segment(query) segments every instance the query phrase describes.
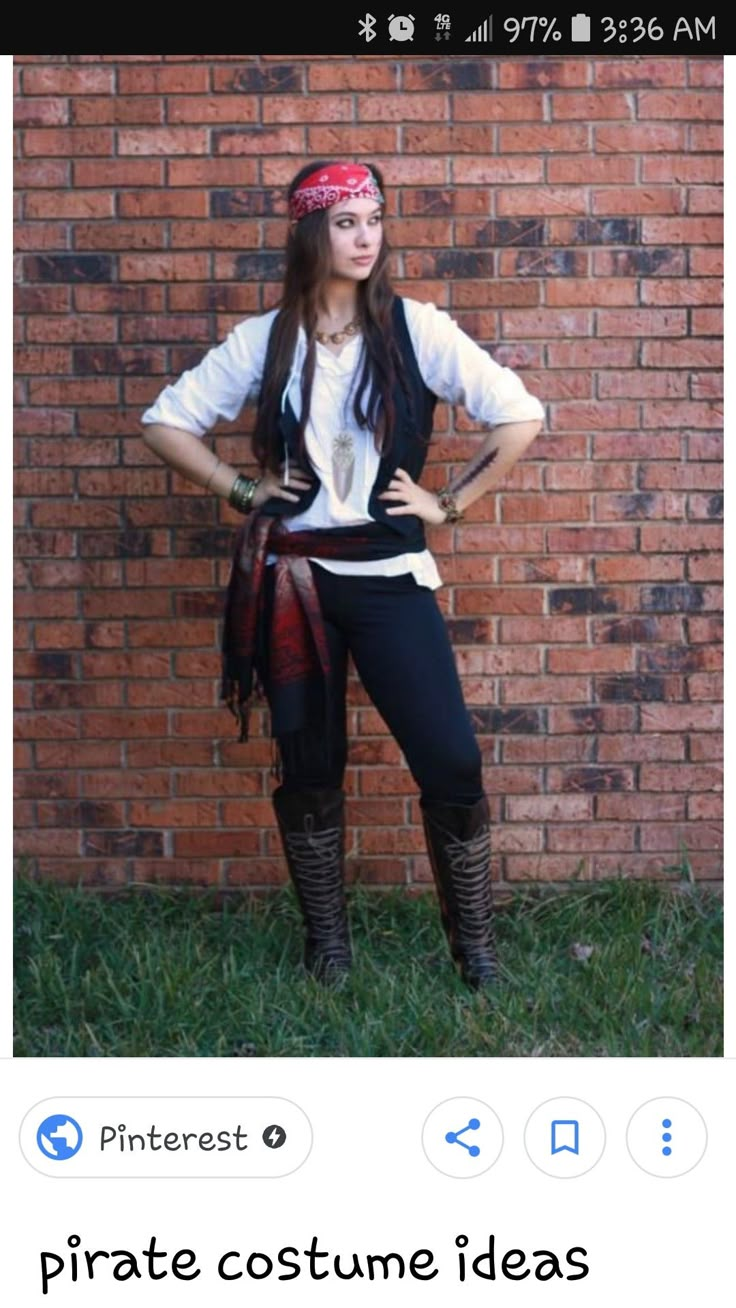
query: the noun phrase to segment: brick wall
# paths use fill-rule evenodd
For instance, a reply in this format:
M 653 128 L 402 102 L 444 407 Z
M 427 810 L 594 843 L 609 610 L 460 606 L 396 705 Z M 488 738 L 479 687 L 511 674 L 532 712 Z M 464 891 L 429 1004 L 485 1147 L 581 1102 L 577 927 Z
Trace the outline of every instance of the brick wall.
M 131 881 L 233 886 L 275 884 L 284 874 L 269 801 L 271 747 L 260 710 L 248 746 L 236 743 L 233 720 L 218 703 L 218 627 L 236 514 L 167 470 L 140 442 L 138 416 L 166 382 L 194 363 L 241 318 L 274 305 L 285 233 L 283 187 L 303 161 L 324 155 L 373 159 L 386 171 L 398 290 L 449 309 L 463 328 L 519 372 L 547 405 L 547 427 L 498 493 L 477 501 L 460 527 L 429 530 L 445 585 L 439 592 L 483 752 L 494 821 L 494 875 L 505 885 L 617 874 L 656 878 L 688 854 L 695 877 L 720 877 L 720 806 L 721 222 L 721 62 L 703 59 L 285 59 L 229 56 L 16 56 L 16 449 L 17 847 L 23 866 L 39 877 L 111 886 Z M 351 869 L 361 880 L 388 884 L 429 880 L 414 785 L 382 722 L 353 678 L 349 714 L 353 743 L 348 774 Z M 463 413 L 440 405 L 425 482 L 436 488 L 470 456 L 481 435 Z M 247 468 L 252 414 L 214 434 L 219 454 Z

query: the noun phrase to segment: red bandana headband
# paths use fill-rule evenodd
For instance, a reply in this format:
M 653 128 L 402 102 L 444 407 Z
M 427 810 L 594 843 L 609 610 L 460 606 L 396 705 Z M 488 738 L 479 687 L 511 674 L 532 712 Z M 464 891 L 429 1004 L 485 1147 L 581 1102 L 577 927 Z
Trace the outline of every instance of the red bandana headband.
M 369 199 L 384 204 L 384 198 L 379 189 L 374 176 L 366 166 L 357 164 L 345 164 L 341 163 L 328 166 L 307 176 L 294 193 L 289 202 L 289 218 L 297 220 L 314 211 L 328 208 L 343 199 Z

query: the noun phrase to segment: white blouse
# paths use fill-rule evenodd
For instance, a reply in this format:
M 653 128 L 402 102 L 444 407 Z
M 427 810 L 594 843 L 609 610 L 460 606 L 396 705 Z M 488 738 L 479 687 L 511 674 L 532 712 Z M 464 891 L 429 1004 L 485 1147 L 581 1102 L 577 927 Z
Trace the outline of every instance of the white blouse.
M 358 427 L 352 412 L 352 392 L 361 374 L 362 336 L 351 337 L 338 355 L 318 343 L 309 421 L 305 430 L 306 450 L 322 484 L 307 511 L 280 519 L 289 530 L 355 525 L 373 521 L 367 505 L 380 465 L 373 432 Z M 451 316 L 434 305 L 403 297 L 406 320 L 421 376 L 429 389 L 445 402 L 463 405 L 472 419 L 493 428 L 499 424 L 543 419 L 544 411 L 540 401 L 528 393 L 516 372 L 497 363 L 459 327 Z M 141 421 L 182 428 L 201 438 L 221 419 L 235 420 L 247 400 L 258 398 L 270 327 L 277 310 L 238 322 L 223 343 L 211 349 L 197 366 L 184 372 L 175 383 L 166 387 L 142 416 Z M 389 576 L 412 571 L 418 583 L 436 590 L 442 583 L 433 555 L 426 550 L 379 560 L 353 561 L 313 560 L 334 573 Z M 339 431 L 351 435 L 355 453 L 352 482 L 343 500 L 338 494 L 332 472 L 332 445 L 338 413 Z M 282 411 L 289 399 L 298 420 L 301 412 L 301 373 L 306 352 L 306 332 L 300 327 L 291 371 L 282 398 Z

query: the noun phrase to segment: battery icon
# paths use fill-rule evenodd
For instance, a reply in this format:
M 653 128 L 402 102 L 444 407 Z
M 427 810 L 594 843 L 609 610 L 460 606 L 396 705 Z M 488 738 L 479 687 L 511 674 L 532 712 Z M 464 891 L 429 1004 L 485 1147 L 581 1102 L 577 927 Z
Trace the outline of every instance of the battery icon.
M 573 16 L 571 20 L 571 38 L 573 42 L 589 42 L 591 38 L 590 21 L 590 17 L 580 13 Z

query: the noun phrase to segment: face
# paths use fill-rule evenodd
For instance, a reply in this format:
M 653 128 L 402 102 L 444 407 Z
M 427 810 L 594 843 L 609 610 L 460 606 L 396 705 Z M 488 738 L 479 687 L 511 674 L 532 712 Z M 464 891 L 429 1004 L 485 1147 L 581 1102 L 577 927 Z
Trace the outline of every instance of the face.
M 333 275 L 356 281 L 366 281 L 374 266 L 382 241 L 382 207 L 373 200 L 361 199 L 349 199 L 338 202 L 328 210 L 328 219 Z

